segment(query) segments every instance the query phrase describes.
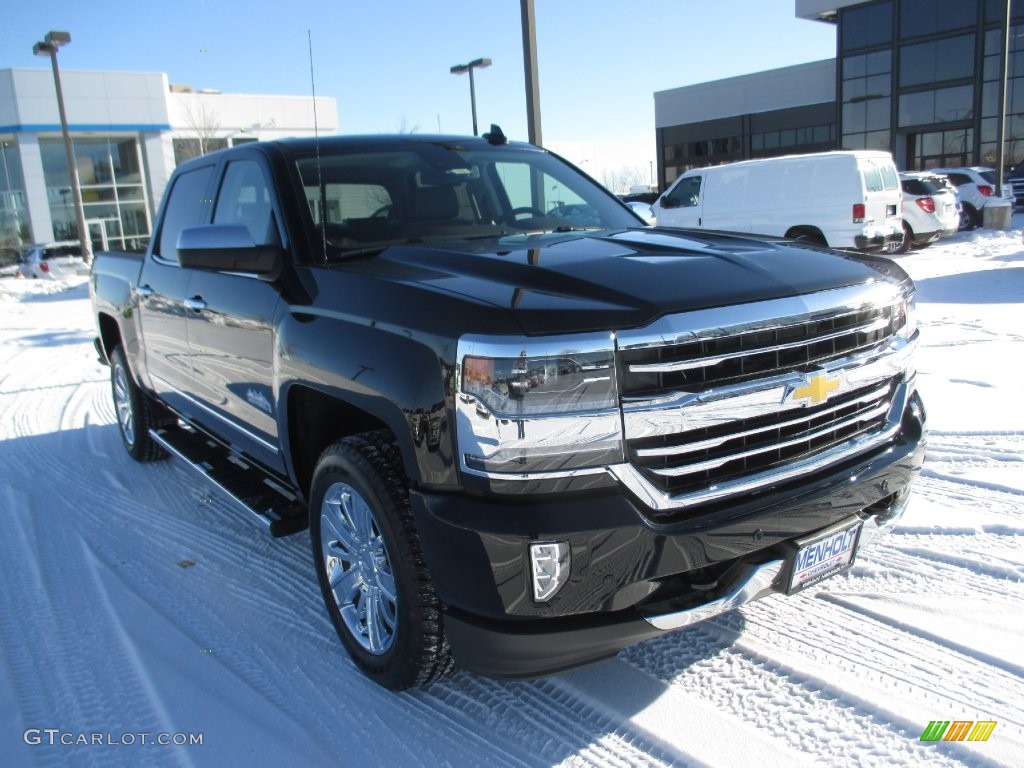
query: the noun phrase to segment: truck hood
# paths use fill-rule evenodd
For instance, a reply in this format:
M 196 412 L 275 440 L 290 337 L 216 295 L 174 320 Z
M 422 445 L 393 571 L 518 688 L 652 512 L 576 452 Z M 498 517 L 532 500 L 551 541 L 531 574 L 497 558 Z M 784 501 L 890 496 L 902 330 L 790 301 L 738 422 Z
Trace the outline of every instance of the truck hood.
M 459 296 L 506 309 L 527 335 L 612 330 L 643 326 L 664 314 L 786 297 L 879 280 L 902 282 L 909 279 L 900 267 L 885 258 L 831 251 L 823 248 L 786 241 L 703 231 L 649 229 L 522 236 L 509 238 L 393 246 L 371 260 L 349 265 L 364 274 Z

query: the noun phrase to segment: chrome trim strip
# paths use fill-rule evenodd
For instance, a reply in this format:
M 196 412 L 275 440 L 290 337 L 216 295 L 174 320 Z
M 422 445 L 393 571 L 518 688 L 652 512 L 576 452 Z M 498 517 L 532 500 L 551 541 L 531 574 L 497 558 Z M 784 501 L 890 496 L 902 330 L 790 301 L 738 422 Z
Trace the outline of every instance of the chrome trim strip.
M 650 457 L 669 456 L 713 448 L 731 440 L 744 438 L 778 429 L 794 426 L 804 423 L 811 419 L 817 419 L 853 405 L 859 405 L 876 401 L 888 394 L 888 387 L 876 389 L 862 396 L 845 402 L 824 410 L 816 411 L 813 415 L 769 425 L 762 427 L 720 436 L 682 445 L 655 448 L 639 449 L 634 451 L 635 455 L 642 458 Z
M 772 587 L 779 576 L 785 564 L 784 560 L 779 559 L 762 564 L 756 567 L 743 582 L 728 594 L 703 605 L 668 614 L 644 617 L 647 622 L 658 629 L 673 630 L 693 624 L 732 610 L 756 599 L 761 592 Z
M 805 408 L 801 402 L 785 401 L 791 387 L 804 383 L 800 373 L 791 372 L 786 374 L 703 391 L 698 393 L 671 392 L 653 398 L 641 399 L 623 398 L 623 422 L 627 441 L 681 433 L 692 430 L 717 426 L 735 421 Z M 831 376 L 840 376 L 842 382 L 833 397 L 911 374 L 909 364 L 917 345 L 918 335 L 911 340 L 895 337 L 890 338 L 884 347 L 837 360 L 820 368 Z
M 829 425 L 815 432 L 799 437 L 775 443 L 762 447 L 682 466 L 662 469 L 647 468 L 648 471 L 663 477 L 679 477 L 716 468 L 731 461 L 747 458 L 782 448 L 790 447 L 805 442 L 814 440 L 830 432 L 872 419 L 888 411 L 890 407 L 888 403 L 884 403 L 868 411 Z M 843 442 L 851 439 L 846 437 Z M 685 453 L 690 451 L 681 451 Z
M 709 367 L 725 361 L 749 357 L 755 355 L 799 348 L 852 335 L 858 333 L 868 333 L 887 327 L 891 321 L 889 317 L 883 317 L 870 323 L 854 328 L 849 328 L 842 331 L 778 345 L 754 348 L 733 353 L 716 356 L 666 363 L 632 364 L 628 367 L 630 373 L 669 373 Z
M 897 285 L 886 282 L 869 282 L 863 284 L 798 296 L 724 307 L 706 309 L 666 316 L 643 328 L 620 331 L 616 334 L 619 348 L 624 351 L 681 344 L 707 338 L 717 338 L 755 330 L 766 330 L 799 324 L 818 318 L 824 319 L 852 313 L 876 306 L 881 307 L 893 305 L 905 298 Z
M 160 382 L 165 388 L 174 392 L 192 404 L 231 427 L 275 454 L 280 454 L 280 448 L 245 428 L 240 426 L 234 421 L 213 410 L 190 395 L 182 391 L 157 375 L 150 374 L 151 378 Z
M 877 448 L 893 440 L 899 432 L 901 417 L 913 389 L 904 382 L 896 391 L 889 414 L 886 428 L 825 451 L 807 460 L 790 464 L 723 484 L 710 486 L 705 490 L 674 496 L 657 488 L 632 464 L 613 465 L 608 468 L 613 476 L 650 508 L 658 511 L 679 510 L 786 481 L 824 468 Z

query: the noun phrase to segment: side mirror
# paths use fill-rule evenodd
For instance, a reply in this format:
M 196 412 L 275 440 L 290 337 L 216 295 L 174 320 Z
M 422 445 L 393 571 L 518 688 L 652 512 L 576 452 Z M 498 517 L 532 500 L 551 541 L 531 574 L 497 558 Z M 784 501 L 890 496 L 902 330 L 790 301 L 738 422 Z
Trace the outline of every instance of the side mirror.
M 677 197 L 665 195 L 661 197 L 658 202 L 662 208 L 676 208 L 681 206 L 681 200 Z
M 180 231 L 177 244 L 179 262 L 182 267 L 201 270 L 235 272 L 253 274 L 267 280 L 277 279 L 284 261 L 284 250 L 278 245 L 256 245 L 248 229 L 244 225 L 226 224 L 214 224 L 185 228 Z

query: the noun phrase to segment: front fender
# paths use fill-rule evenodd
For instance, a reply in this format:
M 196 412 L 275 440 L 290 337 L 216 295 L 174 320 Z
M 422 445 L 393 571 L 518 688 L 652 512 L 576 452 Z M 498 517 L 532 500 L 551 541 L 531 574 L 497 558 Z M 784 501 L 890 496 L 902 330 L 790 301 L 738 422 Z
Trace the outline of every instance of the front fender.
M 372 417 L 395 433 L 408 477 L 413 484 L 437 488 L 457 486 L 453 439 L 446 393 L 453 379 L 454 342 L 340 312 L 306 307 L 290 307 L 280 318 L 277 337 L 278 402 L 287 404 L 291 388 L 302 385 Z M 288 408 L 278 408 L 279 431 L 286 456 L 293 456 Z M 344 423 L 336 426 L 338 436 L 350 433 Z

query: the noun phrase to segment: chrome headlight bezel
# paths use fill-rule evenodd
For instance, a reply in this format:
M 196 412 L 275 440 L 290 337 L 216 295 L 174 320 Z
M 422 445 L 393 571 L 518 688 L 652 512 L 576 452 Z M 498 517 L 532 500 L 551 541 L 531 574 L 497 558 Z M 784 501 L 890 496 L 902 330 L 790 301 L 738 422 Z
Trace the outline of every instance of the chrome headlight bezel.
M 456 378 L 457 445 L 460 469 L 465 473 L 500 479 L 525 480 L 566 477 L 581 473 L 602 472 L 607 465 L 623 461 L 623 438 L 615 359 L 615 339 L 612 333 L 593 333 L 540 338 L 472 335 L 462 336 L 457 345 Z

